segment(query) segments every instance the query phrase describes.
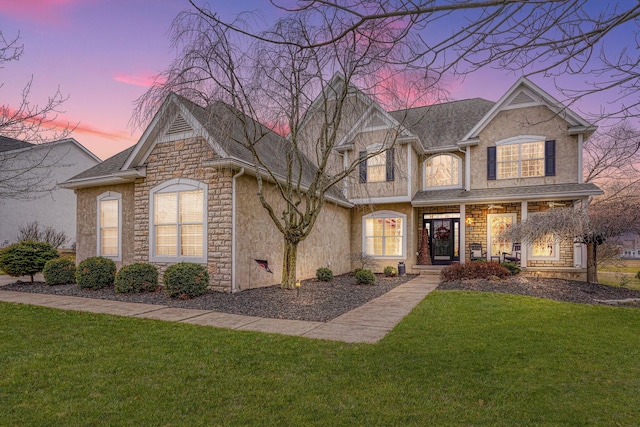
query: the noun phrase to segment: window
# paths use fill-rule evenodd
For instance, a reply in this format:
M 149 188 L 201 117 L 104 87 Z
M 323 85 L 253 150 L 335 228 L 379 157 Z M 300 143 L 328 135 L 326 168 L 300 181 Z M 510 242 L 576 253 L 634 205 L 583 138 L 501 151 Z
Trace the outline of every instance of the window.
M 447 154 L 433 156 L 425 161 L 425 183 L 426 187 L 459 187 L 461 180 L 461 169 L 460 165 L 461 161 L 459 157 Z
M 406 215 L 390 211 L 378 211 L 363 217 L 363 246 L 365 254 L 377 257 L 391 257 L 404 258 L 405 255 Z
M 97 201 L 97 255 L 107 257 L 117 261 L 121 261 L 121 216 L 121 194 L 116 192 L 106 192 L 98 196 Z
M 549 233 L 544 236 L 537 239 L 529 246 L 529 258 L 533 260 L 559 260 L 559 247 L 558 241 L 554 233 Z M 530 213 L 530 220 L 535 217 L 536 213 Z
M 516 222 L 517 215 L 514 213 L 507 214 L 487 214 L 488 228 L 487 230 L 488 234 L 488 252 L 489 256 L 500 256 L 503 252 L 512 253 L 512 241 L 501 235 L 501 233 L 509 228 L 513 224 Z
M 150 229 L 151 227 L 150 258 L 154 261 L 168 261 L 183 260 L 197 262 L 206 262 L 206 186 L 199 182 L 186 179 L 173 180 L 154 188 L 151 193 Z
M 359 176 L 361 183 L 394 181 L 394 157 L 395 149 L 391 148 L 387 150 L 368 158 L 367 157 L 370 153 L 379 151 L 383 148 L 379 143 L 371 146 L 367 147 L 367 151 L 363 151 L 359 153 L 360 159 L 365 159 L 360 163 Z
M 555 140 L 544 141 L 544 137 L 530 135 L 510 138 L 497 142 L 495 146 L 487 146 L 487 180 L 549 176 L 555 176 Z

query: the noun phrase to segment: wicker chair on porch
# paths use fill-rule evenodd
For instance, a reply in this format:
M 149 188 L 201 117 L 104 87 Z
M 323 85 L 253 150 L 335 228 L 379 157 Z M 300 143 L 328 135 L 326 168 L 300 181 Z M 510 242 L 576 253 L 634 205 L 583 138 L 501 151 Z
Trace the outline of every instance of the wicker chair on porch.
M 512 251 L 511 253 L 507 252 L 502 253 L 504 261 L 508 261 L 513 262 L 517 264 L 520 264 L 521 258 L 521 244 L 519 243 L 513 243 L 512 247 Z
M 486 261 L 486 252 L 483 252 L 481 243 L 470 243 L 469 246 L 470 260 L 473 261 Z

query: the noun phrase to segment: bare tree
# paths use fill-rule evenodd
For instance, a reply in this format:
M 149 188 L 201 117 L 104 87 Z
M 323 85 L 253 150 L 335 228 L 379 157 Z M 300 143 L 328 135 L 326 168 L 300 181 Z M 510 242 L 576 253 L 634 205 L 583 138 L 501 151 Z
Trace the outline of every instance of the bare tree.
M 57 249 L 69 240 L 68 237 L 64 231 L 57 231 L 51 226 L 42 227 L 36 220 L 23 226 L 19 227 L 17 238 L 18 242 L 30 241 L 47 243 Z
M 218 22 L 208 8 L 182 12 L 173 23 L 172 39 L 177 52 L 176 59 L 158 81 L 167 81 L 153 87 L 139 99 L 135 122 L 144 123 L 171 91 L 202 105 L 206 105 L 224 136 L 248 150 L 252 156 L 260 203 L 284 238 L 282 288 L 295 288 L 297 247 L 310 234 L 328 196 L 341 197 L 337 184 L 353 173 L 361 162 L 393 147 L 398 132 L 393 132 L 379 148 L 363 157 L 354 156 L 343 168 L 342 157 L 333 149 L 359 116 L 354 116 L 358 108 L 353 103 L 360 91 L 365 91 L 394 76 L 400 71 L 388 65 L 394 61 L 395 48 L 392 44 L 382 43 L 383 34 L 376 39 L 355 35 L 338 39 L 333 43 L 302 50 L 291 42 L 300 41 L 311 46 L 326 38 L 333 38 L 337 27 L 326 22 L 314 23 L 308 21 L 308 14 L 302 13 L 278 21 L 264 36 L 285 42 L 276 44 L 245 36 Z M 396 40 L 395 29 L 369 29 L 385 34 L 389 41 Z M 287 135 L 286 139 L 274 136 L 274 131 Z
M 56 184 L 51 178 L 51 168 L 59 163 L 61 159 L 51 155 L 51 147 L 46 144 L 67 137 L 73 129 L 70 123 L 60 127 L 58 120 L 61 106 L 67 99 L 58 88 L 53 95 L 48 97 L 44 104 L 35 104 L 31 102 L 31 94 L 33 78 L 32 76 L 22 89 L 19 105 L 0 104 L 0 201 L 8 199 L 28 199 L 36 197 L 40 194 L 52 190 Z M 6 64 L 20 59 L 25 48 L 19 42 L 19 36 L 7 39 L 0 30 L 0 69 L 4 68 Z M 30 150 L 35 145 L 43 145 L 37 150 Z M 0 89 L 5 85 L 0 84 Z

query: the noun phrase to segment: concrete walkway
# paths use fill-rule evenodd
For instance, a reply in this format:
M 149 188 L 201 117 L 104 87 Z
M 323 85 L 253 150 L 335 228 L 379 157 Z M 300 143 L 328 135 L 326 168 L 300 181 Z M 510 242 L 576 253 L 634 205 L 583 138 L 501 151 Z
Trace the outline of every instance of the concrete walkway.
M 354 343 L 374 343 L 379 341 L 405 317 L 424 297 L 437 287 L 439 280 L 438 276 L 424 274 L 363 305 L 328 322 L 317 322 L 255 317 L 204 310 L 175 308 L 159 305 L 133 303 L 77 297 L 6 291 L 0 290 L 0 301 L 34 305 L 66 310 L 81 311 L 186 323 L 240 330 L 246 330 Z M 0 276 L 0 285 L 14 282 L 19 279 Z

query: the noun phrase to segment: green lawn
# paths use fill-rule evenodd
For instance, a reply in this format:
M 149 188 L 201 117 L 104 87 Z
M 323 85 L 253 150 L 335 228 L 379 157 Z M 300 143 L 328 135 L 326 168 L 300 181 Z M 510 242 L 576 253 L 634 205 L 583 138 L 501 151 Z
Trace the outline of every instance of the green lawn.
M 640 309 L 577 305 L 517 296 L 453 291 L 434 291 L 379 344 L 357 345 L 94 314 L 81 313 L 2 303 L 0 311 L 0 425 L 43 426 L 153 425 L 164 426 L 228 425 L 317 426 L 390 425 L 505 425 L 636 425 L 640 417 L 638 394 L 640 387 Z
M 598 279 L 600 283 L 612 286 L 623 286 L 632 289 L 640 290 L 640 280 L 634 276 L 640 271 L 640 260 L 622 260 L 622 265 L 616 266 L 609 266 L 598 269 Z

